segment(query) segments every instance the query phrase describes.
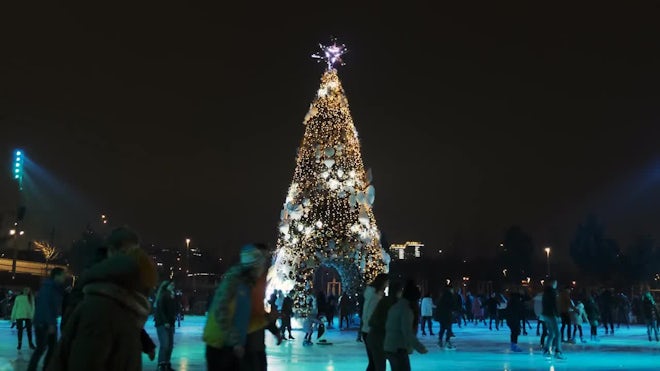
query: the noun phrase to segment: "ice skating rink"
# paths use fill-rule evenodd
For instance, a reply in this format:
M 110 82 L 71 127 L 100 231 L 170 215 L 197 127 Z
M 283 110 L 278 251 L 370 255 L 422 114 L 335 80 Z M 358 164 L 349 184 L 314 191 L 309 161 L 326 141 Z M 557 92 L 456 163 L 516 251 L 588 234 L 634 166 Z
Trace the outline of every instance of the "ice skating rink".
M 571 370 L 660 370 L 660 343 L 648 342 L 644 327 L 635 325 L 628 329 L 620 328 L 614 336 L 605 336 L 599 327 L 602 342 L 572 345 L 564 344 L 565 360 L 546 360 L 539 349 L 535 328 L 526 336 L 520 336 L 519 345 L 524 349 L 524 353 L 510 353 L 508 328 L 490 331 L 482 325 L 469 324 L 466 328 L 455 328 L 456 337 L 454 341 L 457 349 L 452 352 L 436 347 L 437 337 L 419 336 L 429 349 L 429 353 L 424 355 L 414 354 L 411 359 L 413 370 L 422 371 L 451 370 L 467 371 L 472 370 L 544 370 L 548 371 Z M 267 346 L 269 371 L 363 371 L 367 366 L 364 344 L 356 342 L 356 331 L 329 330 L 327 338 L 334 345 L 302 347 L 303 334 L 299 330 L 292 333 L 297 340 L 284 342 L 281 346 L 276 346 L 273 336 L 267 333 Z M 200 340 L 205 317 L 187 316 L 175 335 L 175 346 L 172 358 L 173 368 L 180 371 L 195 370 L 205 370 L 204 343 Z M 27 365 L 31 351 L 24 346 L 22 351 L 16 351 L 16 329 L 10 329 L 9 321 L 1 321 L 0 326 L 0 371 L 11 370 L 24 371 Z M 144 357 L 144 370 L 156 370 L 157 364 Z M 147 330 L 157 343 L 153 320 L 147 322 Z

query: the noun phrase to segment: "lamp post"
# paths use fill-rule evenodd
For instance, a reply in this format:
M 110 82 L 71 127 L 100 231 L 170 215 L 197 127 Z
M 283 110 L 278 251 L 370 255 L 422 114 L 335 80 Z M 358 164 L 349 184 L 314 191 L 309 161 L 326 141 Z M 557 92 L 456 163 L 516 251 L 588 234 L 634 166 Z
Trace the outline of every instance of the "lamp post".
M 14 240 L 12 264 L 12 281 L 16 276 L 16 269 L 18 254 L 18 244 L 17 237 L 23 235 L 23 231 L 18 232 L 18 236 L 17 235 L 17 230 L 19 227 L 19 223 L 22 223 L 25 215 L 25 211 L 23 189 L 24 168 L 25 156 L 24 151 L 18 149 L 14 151 L 14 162 L 12 167 L 12 171 L 14 179 L 17 183 L 19 192 L 19 205 L 17 209 L 16 218 L 14 225 L 14 229 L 10 233 Z
M 185 239 L 186 247 L 186 276 L 188 276 L 189 272 L 190 265 L 189 262 L 190 262 L 189 258 L 190 254 L 189 255 L 190 247 L 191 238 L 187 238 Z
M 546 270 L 546 276 L 549 277 L 550 275 L 550 263 L 549 258 L 551 249 L 550 247 L 546 247 L 544 250 L 546 253 L 546 261 L 547 265 Z

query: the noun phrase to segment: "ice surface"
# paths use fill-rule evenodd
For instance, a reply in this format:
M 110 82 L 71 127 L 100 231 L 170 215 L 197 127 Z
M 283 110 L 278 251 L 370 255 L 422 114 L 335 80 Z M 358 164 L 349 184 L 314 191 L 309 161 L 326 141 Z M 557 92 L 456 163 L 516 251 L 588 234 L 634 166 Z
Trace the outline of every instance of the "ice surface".
M 436 347 L 437 338 L 419 336 L 431 352 L 425 355 L 413 354 L 412 359 L 412 369 L 417 371 L 428 370 L 544 370 L 548 371 L 573 370 L 660 370 L 660 343 L 648 343 L 644 327 L 638 326 L 618 330 L 614 336 L 604 336 L 600 327 L 601 343 L 595 344 L 563 345 L 567 361 L 547 361 L 538 349 L 539 338 L 535 336 L 535 328 L 529 332 L 530 336 L 521 336 L 519 342 L 525 353 L 513 353 L 509 351 L 509 330 L 490 331 L 483 326 L 470 325 L 461 329 L 455 328 L 456 337 L 454 343 L 458 349 L 454 351 L 442 350 Z M 269 371 L 363 371 L 366 367 L 366 356 L 363 343 L 356 343 L 356 330 L 343 332 L 330 330 L 327 338 L 334 345 L 302 347 L 303 332 L 294 331 L 295 340 L 286 342 L 277 347 L 271 335 L 267 334 Z M 205 319 L 201 317 L 187 316 L 175 335 L 175 347 L 172 360 L 174 368 L 181 371 L 194 370 L 205 370 L 204 349 L 201 334 Z M 9 330 L 9 321 L 1 321 L 0 326 L 0 371 L 11 370 L 24 370 L 31 352 L 25 348 L 21 351 L 16 350 L 15 330 Z M 144 370 L 156 370 L 157 364 L 144 357 Z M 151 319 L 146 328 L 156 342 L 155 330 Z

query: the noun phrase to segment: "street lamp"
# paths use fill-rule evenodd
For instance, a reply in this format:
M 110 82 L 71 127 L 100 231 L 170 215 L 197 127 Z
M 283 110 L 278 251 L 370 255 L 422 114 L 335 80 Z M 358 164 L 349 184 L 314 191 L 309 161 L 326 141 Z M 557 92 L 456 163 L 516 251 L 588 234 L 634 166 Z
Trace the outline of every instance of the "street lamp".
M 546 247 L 544 250 L 546 253 L 546 261 L 547 265 L 546 270 L 546 276 L 550 277 L 550 263 L 549 258 L 551 249 L 550 247 Z
M 188 275 L 190 266 L 189 261 L 189 257 L 190 245 L 191 239 L 189 238 L 185 238 L 187 257 L 186 261 L 187 267 L 186 271 L 186 275 Z

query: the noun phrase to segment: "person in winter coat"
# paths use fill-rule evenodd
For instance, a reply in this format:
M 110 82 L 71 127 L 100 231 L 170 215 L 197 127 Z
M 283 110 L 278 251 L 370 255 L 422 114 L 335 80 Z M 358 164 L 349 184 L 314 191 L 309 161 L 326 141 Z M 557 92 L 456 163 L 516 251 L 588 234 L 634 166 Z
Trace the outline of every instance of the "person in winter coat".
M 543 320 L 546 325 L 548 333 L 544 355 L 551 356 L 553 348 L 555 358 L 564 359 L 559 336 L 559 312 L 557 294 L 557 280 L 548 280 L 542 299 L 542 309 Z
M 150 272 L 150 277 L 144 277 L 147 286 L 151 287 L 157 284 L 158 279 L 156 271 L 149 268 L 153 263 L 147 256 L 139 252 L 139 238 L 136 232 L 126 227 L 119 227 L 114 229 L 103 244 L 94 251 L 95 255 L 89 265 L 82 274 L 83 278 L 95 265 L 104 261 L 110 257 L 120 254 L 137 254 L 141 255 L 142 272 Z M 84 286 L 87 282 L 83 280 L 79 280 L 76 284 L 66 296 L 62 311 L 62 317 L 60 325 L 62 329 L 66 326 L 71 315 L 84 298 Z M 140 333 L 140 341 L 142 345 L 142 352 L 148 355 L 150 360 L 154 360 L 156 345 L 143 328 Z
M 388 285 L 389 275 L 382 273 L 377 275 L 371 283 L 367 287 L 364 292 L 363 299 L 364 297 L 364 302 L 361 320 L 362 324 L 361 332 L 362 334 L 362 339 L 365 343 L 368 359 L 367 371 L 372 371 L 375 369 L 373 357 L 368 342 L 368 334 L 370 330 L 369 321 L 379 302 L 382 298 L 385 290 Z
M 276 337 L 278 346 L 282 341 L 281 333 L 277 326 L 278 311 L 276 307 L 271 309 L 269 313 L 266 312 L 264 306 L 256 303 L 262 303 L 263 301 L 267 283 L 266 278 L 266 273 L 268 270 L 268 260 L 266 260 L 266 265 L 261 275 L 257 277 L 250 293 L 250 302 L 255 304 L 250 306 L 249 318 L 246 338 L 245 355 L 241 363 L 242 371 L 266 371 L 267 367 L 267 359 L 265 343 L 265 331 L 266 329 Z M 260 243 L 252 245 L 261 251 L 263 256 L 269 256 L 268 246 Z
M 241 249 L 240 258 L 240 263 L 230 268 L 224 276 L 215 294 L 203 333 L 203 339 L 206 344 L 206 355 L 207 367 L 209 371 L 229 370 L 239 370 L 244 363 L 248 363 L 252 360 L 245 359 L 253 307 L 256 311 L 263 310 L 263 297 L 266 289 L 260 292 L 261 300 L 254 300 L 252 290 L 266 271 L 267 258 L 262 249 L 255 245 L 246 245 Z
M 545 348 L 545 339 L 547 336 L 547 328 L 543 320 L 542 314 L 543 308 L 542 303 L 543 293 L 538 293 L 533 299 L 533 307 L 534 313 L 537 319 L 537 336 L 541 335 L 540 334 L 539 329 L 542 328 L 542 332 L 541 336 L 540 341 L 541 348 Z
M 579 300 L 571 312 L 571 322 L 573 325 L 573 334 L 572 339 L 574 344 L 578 329 L 579 331 L 580 339 L 581 343 L 586 343 L 583 337 L 583 332 L 582 323 L 589 323 L 588 317 L 586 313 L 584 304 Z
M 171 371 L 171 355 L 173 350 L 173 346 L 175 323 L 177 319 L 178 305 L 175 295 L 176 295 L 174 282 L 167 280 L 162 282 L 158 289 L 155 300 L 155 309 L 154 320 L 160 346 L 158 354 L 158 371 Z
M 47 368 L 53 354 L 57 341 L 57 318 L 61 309 L 61 304 L 64 293 L 64 289 L 63 285 L 66 279 L 66 272 L 61 268 L 55 268 L 51 270 L 50 277 L 42 285 L 36 298 L 34 317 L 33 322 L 35 326 L 36 343 L 36 348 L 30 359 L 27 371 L 36 371 L 39 362 L 45 351 L 46 355 L 44 362 L 44 369 Z
M 615 299 L 612 291 L 608 289 L 604 289 L 602 293 L 599 298 L 600 302 L 600 310 L 602 322 L 604 326 L 606 331 L 606 335 L 610 333 L 614 336 L 614 321 Z
M 658 334 L 658 312 L 656 304 L 651 292 L 647 291 L 644 295 L 642 299 L 642 310 L 647 329 L 648 340 L 652 342 L 652 331 L 655 336 L 655 341 L 660 341 Z
M 17 348 L 19 351 L 22 347 L 23 328 L 26 330 L 30 349 L 35 349 L 32 337 L 32 322 L 34 315 L 34 309 L 35 305 L 33 296 L 30 288 L 25 288 L 22 293 L 15 298 L 11 314 L 11 321 L 17 323 L 17 330 L 18 344 Z
M 426 335 L 425 327 L 428 323 L 428 328 L 430 336 L 434 336 L 432 326 L 432 322 L 433 310 L 435 306 L 431 297 L 431 293 L 427 292 L 425 296 L 421 301 L 421 312 L 422 320 L 421 325 L 422 335 Z
M 483 321 L 484 319 L 483 309 L 482 304 L 482 300 L 479 296 L 475 296 L 473 299 L 472 304 L 472 315 L 475 322 L 475 325 L 478 325 L 479 321 Z
M 282 323 L 281 332 L 283 340 L 286 340 L 286 331 L 288 331 L 288 340 L 294 340 L 294 338 L 291 334 L 291 319 L 293 315 L 293 306 L 294 302 L 290 295 L 292 293 L 288 293 L 283 300 L 281 313 L 282 319 Z
M 128 250 L 117 251 L 111 250 L 109 258 L 95 265 L 82 275 L 81 280 L 84 297 L 71 314 L 65 327 L 58 347 L 57 354 L 47 371 L 82 371 L 86 370 L 107 371 L 117 370 L 134 371 L 142 371 L 142 344 L 141 333 L 152 309 L 148 297 L 156 286 L 157 276 L 155 264 L 143 249 L 136 246 Z
M 571 312 L 574 310 L 573 305 L 571 298 L 571 287 L 567 285 L 559 294 L 558 302 L 560 314 L 561 322 L 561 327 L 560 331 L 561 335 L 561 342 L 571 342 Z M 566 332 L 566 337 L 565 334 L 565 329 L 569 329 Z
M 438 320 L 440 324 L 440 329 L 439 333 L 438 346 L 448 349 L 456 349 L 451 342 L 453 317 L 453 313 L 457 310 L 455 297 L 452 286 L 447 286 L 442 293 L 438 306 Z M 445 341 L 443 345 L 443 335 L 445 337 Z
M 590 328 L 590 337 L 591 341 L 598 342 L 597 333 L 597 329 L 599 324 L 600 318 L 600 314 L 599 307 L 594 296 L 592 295 L 588 295 L 588 298 L 585 303 L 585 314 L 589 320 Z
M 340 322 L 339 327 L 342 331 L 344 320 L 346 323 L 347 330 L 350 326 L 350 310 L 351 304 L 349 295 L 343 293 L 339 299 L 339 308 Z
M 489 329 L 492 330 L 492 324 L 494 320 L 495 322 L 496 330 L 499 330 L 499 324 L 498 309 L 499 301 L 495 292 L 493 292 L 489 298 L 488 298 L 484 304 L 486 308 L 489 319 Z
M 413 304 L 418 302 L 420 295 L 419 290 L 411 280 L 406 285 L 403 291 L 402 296 L 388 311 L 385 328 L 384 350 L 392 371 L 407 371 L 411 370 L 409 355 L 414 349 L 423 354 L 428 352 L 426 348 L 417 338 L 415 334 L 415 329 L 417 324 L 416 317 L 416 312 L 412 309 L 417 307 Z
M 522 287 L 516 292 L 511 292 L 505 313 L 507 324 L 511 332 L 510 339 L 511 342 L 510 347 L 512 352 L 521 352 L 522 350 L 518 345 L 518 340 L 521 330 L 521 322 L 524 317 L 525 306 L 525 302 L 530 299 Z
M 309 294 L 306 301 L 309 311 L 303 322 L 303 329 L 305 333 L 303 344 L 305 346 L 313 345 L 312 338 L 313 333 L 315 325 L 318 327 L 324 323 L 318 318 L 318 308 L 317 303 L 316 296 Z
M 400 283 L 395 281 L 389 284 L 389 295 L 380 300 L 370 319 L 369 325 L 370 330 L 367 343 L 369 344 L 374 362 L 374 371 L 385 371 L 387 362 L 384 350 L 384 343 L 386 332 L 385 328 L 389 309 L 401 298 L 403 291 L 403 287 Z

